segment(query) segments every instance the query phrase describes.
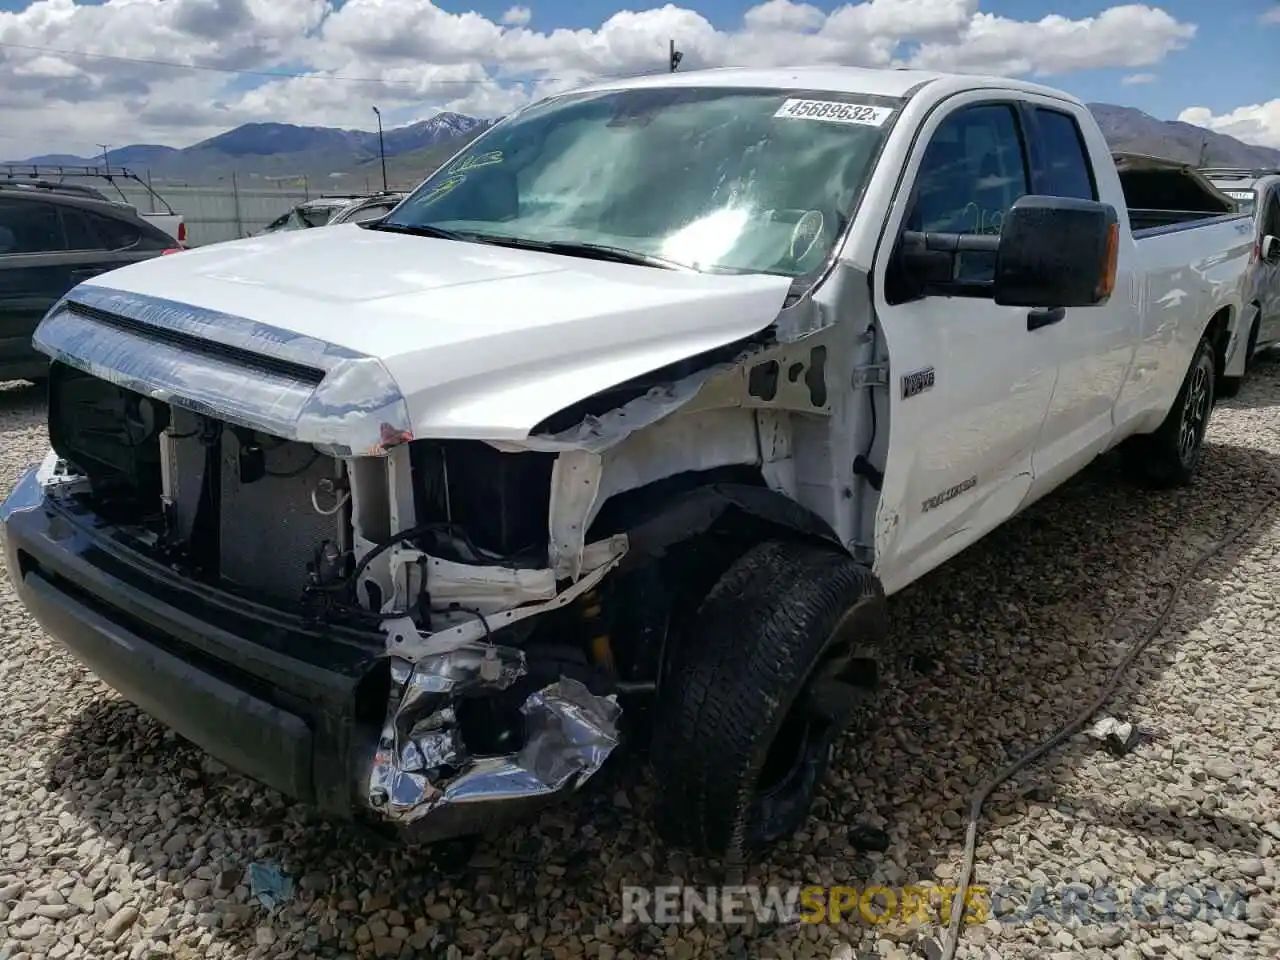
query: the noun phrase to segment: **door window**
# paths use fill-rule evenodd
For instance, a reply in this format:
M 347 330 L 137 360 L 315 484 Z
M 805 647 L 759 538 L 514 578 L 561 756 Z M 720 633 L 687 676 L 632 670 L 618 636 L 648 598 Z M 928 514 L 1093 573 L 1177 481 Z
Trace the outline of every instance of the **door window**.
M 1060 111 L 1036 107 L 1035 112 L 1039 130 L 1039 140 L 1048 169 L 1048 194 L 1054 196 L 1096 201 L 1097 194 L 1091 165 L 1081 132 L 1074 117 Z
M 102 242 L 95 234 L 91 225 L 88 215 L 81 211 L 66 208 L 62 209 L 62 222 L 66 233 L 68 250 L 77 251 L 98 250 L 102 249 Z
M 136 225 L 110 217 L 90 214 L 96 233 L 102 238 L 103 248 L 109 251 L 117 251 L 129 249 L 137 245 L 141 237 L 141 230 Z
M 56 206 L 41 201 L 0 199 L 0 253 L 15 254 L 31 254 L 62 251 L 66 249 L 65 238 Z
M 1028 172 L 1019 124 L 1012 106 L 983 104 L 965 108 L 948 117 L 936 131 L 926 151 L 918 176 L 914 207 L 906 229 L 967 234 L 998 234 L 1005 214 L 1017 200 L 1028 192 Z
M 963 108 L 945 119 L 933 135 L 918 172 L 912 209 L 906 220 L 906 230 L 998 236 L 1006 213 L 1018 199 L 1029 192 L 1029 173 L 1018 117 L 1011 105 L 985 104 Z M 967 252 L 957 256 L 956 279 L 980 283 L 994 279 L 995 254 Z
M 1263 220 L 1262 235 L 1280 236 L 1280 187 L 1272 190 Z

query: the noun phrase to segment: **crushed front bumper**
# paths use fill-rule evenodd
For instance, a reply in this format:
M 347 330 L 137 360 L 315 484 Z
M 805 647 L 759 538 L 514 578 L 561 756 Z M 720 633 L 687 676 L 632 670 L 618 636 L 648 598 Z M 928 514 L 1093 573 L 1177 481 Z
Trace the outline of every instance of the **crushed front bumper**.
M 0 508 L 0 527 L 9 575 L 20 598 L 42 627 L 118 693 L 232 768 L 329 814 L 346 817 L 367 813 L 427 840 L 474 833 L 519 816 L 576 788 L 597 770 L 616 745 L 618 709 L 614 698 L 595 696 L 573 680 L 564 679 L 531 692 L 520 707 L 526 734 L 517 752 L 472 757 L 453 719 L 454 698 L 503 691 L 525 672 L 521 650 L 477 644 L 414 662 L 388 657 L 383 634 L 315 624 L 180 577 L 129 546 L 119 534 L 70 498 L 47 486 L 51 461 L 25 474 Z

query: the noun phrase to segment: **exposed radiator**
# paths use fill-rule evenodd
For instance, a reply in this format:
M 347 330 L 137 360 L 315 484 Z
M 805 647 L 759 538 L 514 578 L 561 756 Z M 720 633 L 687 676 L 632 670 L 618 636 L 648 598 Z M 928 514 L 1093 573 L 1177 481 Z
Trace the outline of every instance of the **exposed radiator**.
M 309 445 L 259 437 L 266 474 L 248 483 L 241 481 L 241 442 L 231 429 L 222 430 L 219 526 L 220 572 L 224 578 L 281 599 L 297 600 L 306 584 L 307 564 L 314 559 L 316 548 L 325 540 L 340 543 L 343 510 L 329 517 L 316 512 L 310 496 L 322 479 L 339 475 L 337 460 L 319 454 Z M 317 498 L 325 509 L 334 505 L 333 495 L 321 493 Z

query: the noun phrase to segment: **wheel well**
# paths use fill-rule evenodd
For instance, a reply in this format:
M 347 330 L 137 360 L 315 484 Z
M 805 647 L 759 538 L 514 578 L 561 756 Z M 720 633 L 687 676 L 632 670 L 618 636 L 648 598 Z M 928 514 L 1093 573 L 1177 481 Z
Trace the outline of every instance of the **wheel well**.
M 1205 329 L 1204 335 L 1209 341 L 1214 354 L 1215 378 L 1219 379 L 1225 374 L 1227 349 L 1230 338 L 1230 323 L 1232 311 L 1230 307 L 1224 307 L 1215 314 L 1209 321 Z
M 629 550 L 618 570 L 606 581 L 607 605 L 613 609 L 612 622 L 617 635 L 619 664 L 626 679 L 660 679 L 668 625 L 691 613 L 728 567 L 751 547 L 769 538 L 807 539 L 844 552 L 840 539 L 822 518 L 766 485 L 757 468 L 733 467 L 677 475 L 616 496 L 607 502 L 589 531 L 588 540 L 624 531 L 629 539 Z M 874 684 L 874 672 L 862 672 L 853 682 Z
M 663 555 L 670 548 L 712 533 L 743 540 L 748 545 L 770 536 L 790 536 L 817 540 L 844 551 L 843 545 L 828 523 L 812 511 L 767 486 L 757 467 L 733 467 L 679 474 L 621 494 L 607 501 L 590 528 L 588 540 L 625 531 L 631 542 L 625 567 Z

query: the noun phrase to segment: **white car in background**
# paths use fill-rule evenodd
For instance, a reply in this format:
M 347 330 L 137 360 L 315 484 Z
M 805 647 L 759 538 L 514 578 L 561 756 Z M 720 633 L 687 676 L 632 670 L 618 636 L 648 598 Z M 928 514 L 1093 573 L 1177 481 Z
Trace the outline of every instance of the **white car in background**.
M 1237 203 L 1239 212 L 1253 217 L 1255 225 L 1255 244 L 1251 262 L 1246 303 L 1253 306 L 1256 318 L 1248 335 L 1246 358 L 1251 361 L 1258 351 L 1280 343 L 1280 169 L 1203 168 L 1201 172 L 1210 183 Z
M 388 192 L 367 196 L 323 196 L 298 204 L 257 233 L 262 234 L 334 225 L 350 222 L 365 222 L 379 219 L 391 211 L 403 198 L 405 194 Z

